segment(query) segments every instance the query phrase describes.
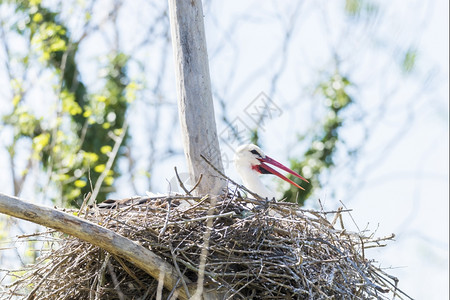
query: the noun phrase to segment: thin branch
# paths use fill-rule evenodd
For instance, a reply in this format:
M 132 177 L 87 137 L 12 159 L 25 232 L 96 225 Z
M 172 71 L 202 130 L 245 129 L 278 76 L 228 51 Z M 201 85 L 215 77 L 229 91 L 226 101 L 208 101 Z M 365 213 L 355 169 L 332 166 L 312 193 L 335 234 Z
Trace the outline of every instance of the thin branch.
M 203 174 L 200 174 L 199 178 L 194 186 L 188 193 L 189 196 L 199 185 L 203 177 Z
M 191 297 L 189 290 L 186 283 L 183 279 L 183 275 L 182 275 L 181 271 L 177 262 L 177 258 L 175 254 L 175 252 L 173 248 L 172 244 L 169 244 L 173 262 L 176 270 L 177 270 L 179 277 L 180 278 L 184 289 L 189 298 Z
M 128 122 L 125 120 L 123 125 L 121 134 L 116 138 L 114 146 L 110 154 L 104 170 L 100 175 L 96 182 L 94 189 L 88 203 L 90 205 L 96 202 L 96 198 L 99 192 L 103 182 L 112 167 L 113 164 L 122 143 L 126 134 L 128 126 Z
M 247 192 L 257 199 L 260 200 L 264 200 L 263 198 L 247 189 L 245 186 L 237 184 L 237 183 L 227 176 L 213 165 L 208 159 L 201 154 L 200 153 L 201 158 L 220 175 L 225 179 L 232 183 L 234 185 L 243 190 Z
M 187 195 L 191 195 L 189 190 L 185 187 L 183 181 L 181 180 L 177 171 L 177 167 L 175 165 L 174 169 L 176 176 L 180 186 L 184 191 Z

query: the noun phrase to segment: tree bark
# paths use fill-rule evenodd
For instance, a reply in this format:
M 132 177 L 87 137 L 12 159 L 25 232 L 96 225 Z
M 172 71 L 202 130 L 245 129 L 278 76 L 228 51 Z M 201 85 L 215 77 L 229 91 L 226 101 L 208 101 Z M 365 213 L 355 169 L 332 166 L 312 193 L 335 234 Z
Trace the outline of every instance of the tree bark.
M 217 168 L 223 172 L 223 167 L 217 132 L 212 98 L 206 42 L 203 19 L 202 2 L 198 0 L 169 0 L 170 23 L 175 67 L 179 115 L 182 132 L 183 144 L 192 183 L 196 183 L 203 173 L 202 179 L 195 192 L 199 195 L 204 194 L 219 194 L 225 184 L 200 156 L 201 153 L 212 162 Z
M 153 252 L 142 246 L 110 230 L 83 219 L 65 213 L 51 208 L 37 205 L 23 201 L 18 198 L 5 195 L 0 193 L 0 212 L 8 215 L 42 225 L 76 237 L 101 248 L 112 254 L 116 255 L 125 259 L 141 269 L 157 280 L 159 279 L 160 272 L 164 270 L 164 285 L 170 292 L 179 282 L 180 278 L 175 268 L 162 259 Z M 190 299 L 185 291 L 182 287 L 177 289 L 179 298 L 182 299 Z M 205 299 L 214 299 L 215 297 L 204 293 Z M 195 288 L 191 287 L 190 295 L 195 294 Z M 189 279 L 181 277 L 188 284 L 192 282 Z

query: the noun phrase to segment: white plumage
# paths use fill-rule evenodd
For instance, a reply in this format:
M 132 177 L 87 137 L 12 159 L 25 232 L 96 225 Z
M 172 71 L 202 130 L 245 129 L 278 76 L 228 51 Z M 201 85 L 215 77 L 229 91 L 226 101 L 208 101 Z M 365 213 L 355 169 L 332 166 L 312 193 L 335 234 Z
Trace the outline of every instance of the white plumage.
M 261 197 L 270 199 L 275 198 L 275 193 L 267 188 L 260 180 L 259 175 L 264 174 L 272 174 L 277 176 L 297 187 L 303 189 L 302 187 L 297 184 L 266 164 L 270 164 L 290 173 L 295 176 L 307 182 L 308 182 L 305 178 L 264 154 L 264 152 L 257 146 L 253 144 L 247 144 L 239 147 L 236 150 L 234 158 L 234 165 L 243 182 L 244 186 L 254 193 L 258 194 Z

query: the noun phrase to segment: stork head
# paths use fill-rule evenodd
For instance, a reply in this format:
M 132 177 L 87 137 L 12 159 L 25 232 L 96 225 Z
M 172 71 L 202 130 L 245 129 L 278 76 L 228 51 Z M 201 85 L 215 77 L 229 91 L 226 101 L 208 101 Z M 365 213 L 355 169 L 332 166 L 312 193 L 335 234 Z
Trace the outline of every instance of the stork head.
M 299 178 L 304 181 L 310 183 L 305 178 L 273 159 L 264 154 L 264 152 L 257 146 L 253 144 L 248 144 L 237 147 L 234 158 L 234 163 L 236 168 L 238 172 L 245 181 L 245 176 L 251 176 L 250 173 L 254 176 L 261 174 L 273 174 L 295 186 L 303 190 L 305 190 L 301 186 L 286 177 L 268 165 L 270 164 L 291 174 Z

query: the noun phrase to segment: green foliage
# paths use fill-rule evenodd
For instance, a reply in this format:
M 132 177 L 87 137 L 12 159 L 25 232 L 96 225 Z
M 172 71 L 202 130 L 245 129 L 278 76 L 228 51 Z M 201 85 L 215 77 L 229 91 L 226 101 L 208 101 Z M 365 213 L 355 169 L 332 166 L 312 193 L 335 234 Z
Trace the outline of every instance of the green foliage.
M 369 16 L 367 17 L 373 16 L 377 14 L 379 10 L 378 4 L 370 0 L 346 0 L 344 10 L 347 14 L 349 16 L 353 18 L 357 18 L 361 16 L 362 15 Z
M 305 192 L 298 192 L 298 188 L 291 186 L 288 190 L 284 192 L 283 198 L 290 202 L 296 202 L 303 206 L 305 201 L 311 194 L 314 188 L 322 186 L 318 176 L 333 167 L 334 163 L 333 157 L 336 150 L 339 139 L 339 129 L 343 123 L 341 115 L 342 111 L 349 106 L 352 102 L 351 98 L 346 90 L 350 84 L 349 80 L 337 71 L 334 74 L 321 83 L 317 88 L 317 92 L 326 110 L 325 117 L 321 123 L 320 121 L 321 126 L 319 130 L 313 134 L 310 148 L 305 152 L 303 160 L 291 159 L 291 168 L 301 174 L 310 181 L 310 185 L 293 176 L 289 178 L 305 188 Z
M 250 142 L 251 143 L 257 145 L 259 145 L 259 138 L 258 129 L 254 129 L 251 131 Z
M 80 201 L 80 196 L 88 193 L 91 188 L 90 179 L 94 184 L 104 170 L 115 142 L 114 138 L 123 126 L 126 112 L 129 103 L 125 97 L 126 81 L 125 65 L 128 59 L 123 54 L 112 55 L 108 65 L 105 80 L 105 87 L 101 93 L 89 96 L 85 106 L 80 107 L 74 94 L 61 95 L 63 112 L 71 116 L 76 134 L 75 140 L 64 145 L 64 141 L 70 141 L 67 136 L 55 144 L 64 146 L 59 157 L 60 165 L 54 165 L 56 180 L 61 183 L 60 187 L 64 198 L 74 205 L 76 201 Z M 107 193 L 112 191 L 113 180 L 120 175 L 114 163 L 113 169 L 109 171 L 103 183 L 103 188 L 97 199 L 103 202 Z M 64 177 L 60 177 L 59 170 L 65 170 Z M 59 154 L 53 150 L 53 155 Z M 73 145 L 77 145 L 74 150 Z
M 410 73 L 414 70 L 416 63 L 418 53 L 416 48 L 411 48 L 407 50 L 404 55 L 401 64 L 401 68 L 404 74 Z
M 80 80 L 76 61 L 77 43 L 71 41 L 69 30 L 60 20 L 57 12 L 53 12 L 42 6 L 40 1 L 18 1 L 10 1 L 16 5 L 16 12 L 21 18 L 14 27 L 19 34 L 27 36 L 31 44 L 31 57 L 36 57 L 45 69 L 52 71 L 62 81 L 54 86 L 54 93 L 60 99 L 55 112 L 49 116 L 56 116 L 54 122 L 46 118 L 45 122 L 30 112 L 23 97 L 24 93 L 23 86 L 19 79 L 12 82 L 14 94 L 12 112 L 3 117 L 3 122 L 14 129 L 14 142 L 9 147 L 11 157 L 15 155 L 16 142 L 23 137 L 32 140 L 31 159 L 40 161 L 43 168 L 51 174 L 50 182 L 59 190 L 62 202 L 69 205 L 81 204 L 81 197 L 89 192 L 105 168 L 115 142 L 114 138 L 120 134 L 128 106 L 135 98 L 138 87 L 135 83 L 128 84 L 126 69 L 128 57 L 121 53 L 112 53 L 104 67 L 103 89 L 97 94 L 89 95 L 85 86 Z M 107 193 L 112 191 L 112 184 L 119 174 L 115 162 L 103 183 L 103 187 L 97 197 L 97 201 L 103 201 Z M 24 61 L 29 61 L 30 55 Z
M 26 137 L 33 138 L 37 136 L 42 133 L 41 124 L 42 120 L 37 118 L 28 108 L 25 104 L 16 104 L 13 109 L 12 113 L 8 114 L 3 117 L 3 121 L 6 125 L 10 125 L 14 126 L 14 141 L 16 141 L 22 137 Z
M 345 11 L 350 15 L 356 15 L 360 13 L 362 5 L 362 1 L 360 0 L 346 0 L 345 3 Z

